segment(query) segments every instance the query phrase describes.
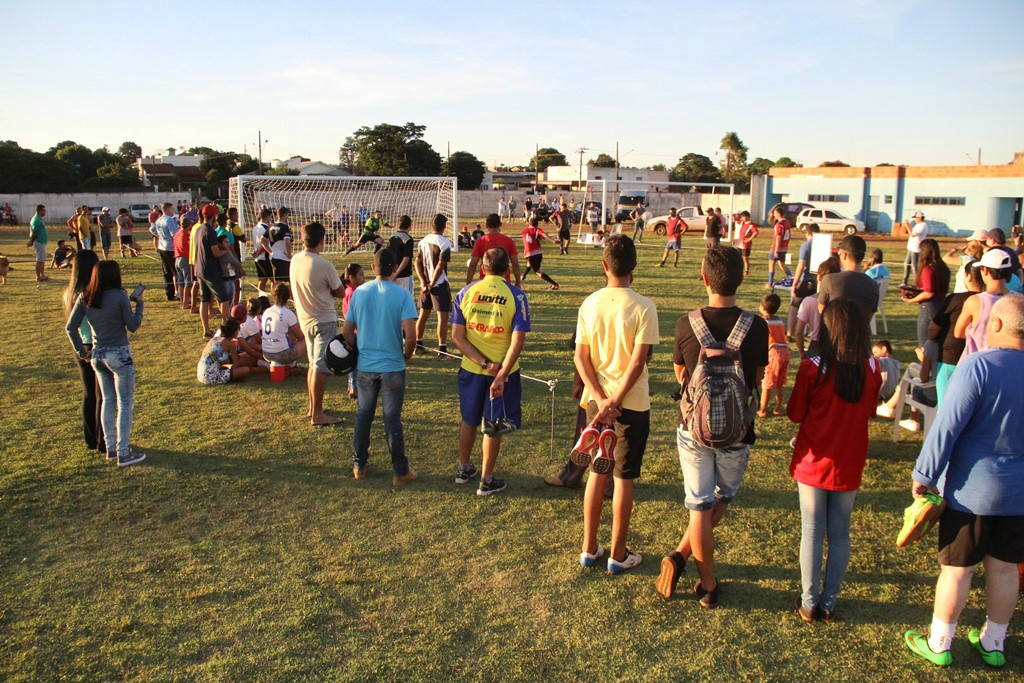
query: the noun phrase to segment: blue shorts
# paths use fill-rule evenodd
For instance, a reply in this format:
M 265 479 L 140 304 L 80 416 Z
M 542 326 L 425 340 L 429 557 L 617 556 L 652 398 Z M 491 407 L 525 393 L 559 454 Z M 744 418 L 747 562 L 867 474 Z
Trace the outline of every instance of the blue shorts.
M 467 425 L 478 426 L 485 417 L 490 422 L 502 416 L 520 428 L 522 415 L 521 404 L 521 379 L 519 370 L 507 377 L 503 396 L 492 401 L 489 395 L 490 386 L 493 380 L 493 376 L 474 373 L 460 368 L 458 378 L 461 418 Z
M 669 239 L 666 244 L 666 250 L 673 250 L 677 251 L 680 250 L 680 240 L 676 239 Z

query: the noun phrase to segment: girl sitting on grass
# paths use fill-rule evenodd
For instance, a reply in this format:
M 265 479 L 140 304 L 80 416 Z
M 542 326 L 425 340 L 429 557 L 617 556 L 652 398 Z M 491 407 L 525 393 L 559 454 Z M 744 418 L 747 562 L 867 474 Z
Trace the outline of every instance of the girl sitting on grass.
M 238 347 L 235 339 L 239 330 L 239 324 L 234 318 L 228 318 L 219 327 L 220 335 L 208 341 L 197 366 L 197 380 L 203 385 L 219 385 L 226 384 L 232 381 L 240 381 L 251 373 L 267 372 L 266 368 L 259 366 L 252 367 L 240 364 Z
M 776 406 L 772 414 L 782 415 L 783 394 L 787 378 L 790 356 L 790 350 L 786 342 L 785 323 L 776 315 L 781 305 L 781 298 L 773 292 L 763 296 L 760 306 L 760 314 L 767 321 L 769 330 L 769 358 L 762 383 L 760 405 L 757 415 L 762 418 L 767 417 L 767 408 L 770 396 L 774 392 Z
M 850 516 L 865 464 L 868 447 L 868 422 L 874 413 L 881 384 L 880 370 L 876 360 L 868 356 L 867 328 L 859 305 L 849 300 L 833 300 L 825 307 L 819 343 L 820 354 L 802 361 L 788 405 L 788 418 L 799 425 L 789 471 L 798 485 L 802 531 L 800 553 L 802 593 L 795 604 L 799 618 L 808 623 L 818 620 L 832 624 L 838 595 L 850 559 Z M 823 546 L 827 535 L 829 547 L 823 588 L 821 584 Z

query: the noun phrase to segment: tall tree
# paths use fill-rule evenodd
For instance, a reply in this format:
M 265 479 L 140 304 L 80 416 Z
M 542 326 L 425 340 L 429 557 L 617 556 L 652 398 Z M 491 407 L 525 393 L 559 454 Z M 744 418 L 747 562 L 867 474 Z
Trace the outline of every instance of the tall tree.
M 422 138 L 427 127 L 410 122 L 402 126 L 390 124 L 379 124 L 371 128 L 363 126 L 348 137 L 340 152 L 344 166 L 346 157 L 354 161 L 353 172 L 363 175 L 379 175 L 384 176 L 437 174 L 440 170 L 441 157 Z
M 485 175 L 486 167 L 479 159 L 469 152 L 458 151 L 451 154 L 447 161 L 442 166 L 442 174 L 446 176 L 455 176 L 458 180 L 458 189 L 474 190 L 478 189 Z
M 81 178 L 75 168 L 49 154 L 38 153 L 21 147 L 14 141 L 5 141 L 0 144 L 0 192 L 7 193 L 50 192 L 68 192 L 76 190 L 81 182 Z
M 124 141 L 119 147 L 116 154 L 128 165 L 134 164 L 142 155 L 142 150 L 139 145 L 131 141 Z
M 787 156 L 783 156 L 776 160 L 774 166 L 782 168 L 802 167 L 803 166 Z
M 715 182 L 721 179 L 719 171 L 711 159 L 706 156 L 694 153 L 688 153 L 682 157 L 670 172 L 670 181 L 677 182 Z
M 720 148 L 725 154 L 723 162 L 723 177 L 728 181 L 740 184 L 749 183 L 749 171 L 747 167 L 747 147 L 741 140 L 736 132 L 728 131 L 721 140 Z
M 79 143 L 58 148 L 54 154 L 54 158 L 69 164 L 75 168 L 83 179 L 94 178 L 97 169 L 108 161 L 103 157 L 110 154 L 102 150 L 97 150 L 98 154 Z
M 544 171 L 550 166 L 561 166 L 568 165 L 566 157 L 555 148 L 540 148 L 531 160 L 527 167 L 528 171 Z
M 596 158 L 588 161 L 587 166 L 606 168 L 614 168 L 616 164 L 615 162 L 615 158 L 605 153 L 599 153 Z

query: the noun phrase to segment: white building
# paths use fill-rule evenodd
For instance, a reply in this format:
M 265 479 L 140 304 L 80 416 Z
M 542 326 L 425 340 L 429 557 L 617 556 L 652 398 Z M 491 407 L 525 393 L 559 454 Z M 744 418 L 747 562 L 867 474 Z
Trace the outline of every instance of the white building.
M 619 189 L 629 186 L 630 181 L 646 183 L 669 182 L 669 175 L 667 171 L 657 171 L 645 168 L 625 167 L 619 166 L 617 178 L 614 167 L 585 166 L 581 172 L 581 166 L 577 165 L 549 166 L 545 172 L 544 183 L 549 189 L 584 190 L 587 181 L 607 180 L 609 191 L 616 190 L 614 182 L 618 181 Z M 642 186 L 652 192 L 668 191 L 668 186 L 646 185 Z M 579 183 L 582 178 L 583 186 Z
M 315 161 L 299 156 L 295 156 L 285 160 L 280 160 L 276 159 L 271 161 L 271 166 L 276 169 L 279 168 L 285 168 L 299 171 L 299 175 L 314 175 L 347 176 L 350 174 L 335 166 L 319 161 Z

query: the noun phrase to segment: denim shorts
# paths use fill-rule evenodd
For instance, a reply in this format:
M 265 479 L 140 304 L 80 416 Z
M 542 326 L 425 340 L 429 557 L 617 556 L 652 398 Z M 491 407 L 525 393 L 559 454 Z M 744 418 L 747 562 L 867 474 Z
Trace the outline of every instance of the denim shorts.
M 314 367 L 317 372 L 330 375 L 330 371 L 325 362 L 325 356 L 328 344 L 338 333 L 338 321 L 326 323 L 317 323 L 303 330 L 307 344 L 307 355 L 310 366 Z
M 177 257 L 175 260 L 175 280 L 178 287 L 187 287 L 191 286 L 193 281 L 192 272 L 192 267 L 189 265 L 187 257 Z
M 731 447 L 714 449 L 701 446 L 694 441 L 689 434 L 680 425 L 677 429 L 677 444 L 684 481 L 685 505 L 690 510 L 710 510 L 717 500 L 727 504 L 735 497 L 748 464 L 751 448 L 746 444 L 739 444 Z

